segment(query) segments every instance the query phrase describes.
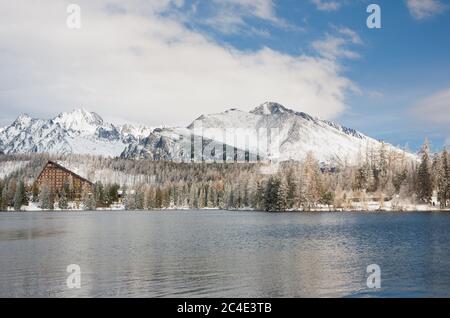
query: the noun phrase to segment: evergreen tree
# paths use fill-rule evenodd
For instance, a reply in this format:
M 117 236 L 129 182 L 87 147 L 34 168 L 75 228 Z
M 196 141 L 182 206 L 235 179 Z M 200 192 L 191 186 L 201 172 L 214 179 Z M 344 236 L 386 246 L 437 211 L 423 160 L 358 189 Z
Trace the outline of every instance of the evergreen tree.
M 67 195 L 64 189 L 63 188 L 59 195 L 58 203 L 58 207 L 62 210 L 64 210 L 68 209 L 68 202 Z
M 199 197 L 198 202 L 199 200 L 198 207 L 198 208 L 203 209 L 206 205 L 206 195 L 204 187 L 203 186 L 200 190 Z
M 96 207 L 103 207 L 105 206 L 104 197 L 104 188 L 102 183 L 100 182 L 96 182 L 94 185 L 94 198 L 96 205 Z
M 324 192 L 320 200 L 320 203 L 324 205 L 330 206 L 333 205 L 334 201 L 334 193 L 330 191 L 326 191 L 328 192 Z
M 7 202 L 8 206 L 14 207 L 14 199 L 17 187 L 17 183 L 16 180 L 11 178 L 8 183 L 8 188 L 7 186 L 8 191 L 7 196 Z
M 393 178 L 392 183 L 395 189 L 395 192 L 398 193 L 400 192 L 400 188 L 407 178 L 408 174 L 406 168 L 401 171 L 396 173 Z
M 6 183 L 3 187 L 1 195 L 1 203 L 0 210 L 5 211 L 8 209 L 9 201 L 8 192 L 9 194 L 8 188 Z
M 438 176 L 438 200 L 442 208 L 446 208 L 448 206 L 450 198 L 450 173 L 449 158 L 448 153 L 445 148 L 441 155 L 441 163 Z
M 234 209 L 236 208 L 235 201 L 235 197 L 234 192 L 231 186 L 229 184 L 226 188 L 226 192 L 227 204 L 226 208 L 229 209 Z
M 159 186 L 156 190 L 155 195 L 155 208 L 160 209 L 162 208 L 163 204 L 162 192 L 160 187 Z
M 144 191 L 142 187 L 140 187 L 136 190 L 135 199 L 135 209 L 138 210 L 142 210 L 144 209 L 145 201 L 145 195 Z
M 258 210 L 265 210 L 264 193 L 265 195 L 265 187 L 262 181 L 256 181 L 256 186 L 255 193 L 253 196 L 253 207 Z
M 96 202 L 95 198 L 93 194 L 86 190 L 84 190 L 82 194 L 82 202 L 84 210 L 90 211 L 94 211 L 96 208 Z
M 288 188 L 287 181 L 285 180 L 280 180 L 278 189 L 277 202 L 277 211 L 286 211 L 288 208 L 288 193 L 289 189 Z
M 115 183 L 111 185 L 110 184 L 108 194 L 110 202 L 110 203 L 115 202 L 117 202 L 119 199 L 118 195 L 120 188 L 119 184 Z
M 305 190 L 305 203 L 306 203 L 305 207 L 308 209 L 318 203 L 323 194 L 323 188 L 322 175 L 319 164 L 311 152 L 309 152 L 306 157 L 303 164 L 303 170 L 302 177 L 304 178 Z
M 54 196 L 53 192 L 49 187 L 47 184 L 45 184 L 41 186 L 39 196 L 39 206 L 43 209 L 49 210 L 53 210 L 54 208 Z
M 418 170 L 417 191 L 418 198 L 423 202 L 430 203 L 433 191 L 432 179 L 430 167 L 429 146 L 428 140 L 426 140 L 422 148 L 421 153 L 422 156 L 420 165 Z
M 213 184 L 209 184 L 208 188 L 207 197 L 207 206 L 208 208 L 212 208 L 215 207 L 216 190 L 215 189 L 212 185 Z
M 39 187 L 37 183 L 35 182 L 34 181 L 32 188 L 32 202 L 38 202 L 39 200 Z
M 378 187 L 379 185 L 381 191 L 383 190 L 387 183 L 389 166 L 388 165 L 388 153 L 386 147 L 386 145 L 383 141 L 380 146 L 379 153 L 378 169 Z
M 3 189 L 4 185 L 2 181 L 0 179 L 0 211 L 4 210 L 3 209 L 3 197 L 2 199 Z
M 271 176 L 268 181 L 266 185 L 265 193 L 264 198 L 264 210 L 267 211 L 276 211 L 278 210 L 279 200 L 279 196 L 280 180 L 273 176 Z
M 192 208 L 198 208 L 198 201 L 197 188 L 195 184 L 193 184 L 190 186 L 189 197 L 189 207 Z
M 20 181 L 16 189 L 16 192 L 14 196 L 14 210 L 16 211 L 20 211 L 22 206 L 28 204 L 28 201 L 26 192 L 25 188 L 24 183 L 23 181 Z
M 355 188 L 359 190 L 367 190 L 372 189 L 373 183 L 373 171 L 369 163 L 366 162 L 358 169 L 356 177 L 356 184 Z
M 287 174 L 286 177 L 286 184 L 287 188 L 286 199 L 286 209 L 290 209 L 294 208 L 295 202 L 295 198 L 297 190 L 297 186 L 294 179 L 294 173 L 293 169 L 290 169 Z

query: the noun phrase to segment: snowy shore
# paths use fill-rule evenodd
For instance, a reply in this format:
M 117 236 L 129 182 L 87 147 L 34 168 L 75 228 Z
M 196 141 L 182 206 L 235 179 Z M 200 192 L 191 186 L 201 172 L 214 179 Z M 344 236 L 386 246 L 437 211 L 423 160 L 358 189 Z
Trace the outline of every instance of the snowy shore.
M 409 204 L 393 207 L 391 202 L 385 202 L 382 207 L 378 202 L 368 202 L 363 206 L 356 204 L 351 207 L 342 208 L 338 208 L 323 206 L 319 206 L 305 210 L 297 209 L 282 211 L 269 211 L 273 213 L 294 213 L 317 212 L 450 212 L 450 209 L 442 209 L 436 206 L 424 204 Z M 268 212 L 266 211 L 261 211 L 250 208 L 234 209 L 206 208 L 200 208 L 194 209 L 187 207 L 173 207 L 158 209 L 127 210 L 124 205 L 118 204 L 107 208 L 96 208 L 95 211 L 103 212 L 110 211 L 162 211 L 185 210 L 213 211 L 224 210 L 240 212 L 252 211 L 257 212 Z M 82 208 L 72 208 L 63 210 L 58 208 L 51 210 L 39 208 L 37 203 L 30 203 L 30 205 L 22 207 L 21 211 L 16 211 L 12 208 L 9 208 L 8 211 L 0 211 L 3 212 L 70 212 L 83 212 L 88 211 Z

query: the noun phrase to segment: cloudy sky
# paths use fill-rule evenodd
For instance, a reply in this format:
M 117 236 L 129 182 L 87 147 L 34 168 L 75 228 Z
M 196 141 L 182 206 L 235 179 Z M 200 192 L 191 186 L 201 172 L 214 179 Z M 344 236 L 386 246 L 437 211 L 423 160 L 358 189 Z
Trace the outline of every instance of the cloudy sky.
M 124 0 L 70 0 L 12 1 L 0 0 L 0 125 L 6 125 L 22 112 L 37 117 L 52 117 L 61 112 L 81 107 L 97 112 L 106 119 L 116 122 L 131 122 L 149 125 L 186 125 L 201 114 L 219 112 L 229 108 L 251 109 L 265 101 L 277 101 L 290 108 L 340 122 L 376 138 L 416 150 L 426 136 L 437 149 L 450 141 L 450 3 L 446 0 L 390 0 L 376 1 L 354 0 Z M 382 29 L 368 29 L 366 24 L 368 4 L 378 2 L 382 11 Z M 81 29 L 67 28 L 67 6 L 75 2 L 81 9 Z

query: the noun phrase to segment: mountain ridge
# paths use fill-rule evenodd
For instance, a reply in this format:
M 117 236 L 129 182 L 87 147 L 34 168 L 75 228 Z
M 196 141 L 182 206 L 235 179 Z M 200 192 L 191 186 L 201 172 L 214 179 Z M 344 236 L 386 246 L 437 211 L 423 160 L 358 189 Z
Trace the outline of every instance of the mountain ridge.
M 384 145 L 389 149 L 399 153 L 407 153 L 391 145 L 380 142 L 354 129 L 343 126 L 333 121 L 323 120 L 305 113 L 295 111 L 275 102 L 266 102 L 247 112 L 233 108 L 220 113 L 201 115 L 186 127 L 152 128 L 141 125 L 122 124 L 116 125 L 107 122 L 98 114 L 81 108 L 61 113 L 50 119 L 34 118 L 26 114 L 19 115 L 13 123 L 0 129 L 0 153 L 8 154 L 23 153 L 92 154 L 122 158 L 184 161 L 197 160 L 237 160 L 236 155 L 225 152 L 225 156 L 219 153 L 223 144 L 236 148 L 241 160 L 249 154 L 257 155 L 259 159 L 272 161 L 301 160 L 311 151 L 319 161 L 326 163 L 354 163 L 363 152 Z M 191 146 L 185 146 L 191 141 L 200 146 L 190 154 Z M 234 143 L 224 134 L 234 130 Z M 261 153 L 261 143 L 266 147 L 267 153 Z

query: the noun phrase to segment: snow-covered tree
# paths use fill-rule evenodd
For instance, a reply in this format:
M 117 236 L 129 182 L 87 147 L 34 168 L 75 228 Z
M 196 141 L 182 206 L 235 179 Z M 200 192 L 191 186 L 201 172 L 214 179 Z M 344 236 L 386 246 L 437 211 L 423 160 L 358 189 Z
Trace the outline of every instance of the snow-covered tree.
M 20 211 L 22 206 L 28 204 L 28 200 L 27 195 L 25 188 L 24 182 L 21 180 L 18 185 L 16 189 L 16 192 L 14 196 L 14 210 L 19 211 Z
M 432 180 L 430 164 L 430 158 L 429 153 L 430 149 L 428 140 L 425 140 L 424 144 L 421 150 L 421 162 L 418 171 L 417 188 L 417 192 L 418 198 L 424 202 L 429 203 L 431 199 L 433 191 L 433 187 Z

